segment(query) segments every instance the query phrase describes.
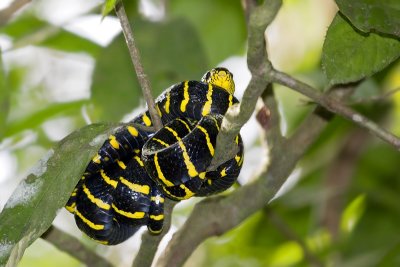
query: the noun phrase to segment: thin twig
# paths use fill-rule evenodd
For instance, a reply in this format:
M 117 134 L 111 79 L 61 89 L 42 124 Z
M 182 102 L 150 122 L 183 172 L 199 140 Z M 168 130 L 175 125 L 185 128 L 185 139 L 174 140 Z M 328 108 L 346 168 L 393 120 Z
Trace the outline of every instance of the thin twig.
M 129 51 L 144 97 L 147 103 L 148 108 L 155 130 L 158 130 L 162 128 L 162 122 L 156 110 L 155 103 L 151 92 L 150 83 L 145 73 L 140 59 L 140 55 L 134 40 L 133 32 L 128 20 L 123 4 L 122 0 L 119 0 L 115 7 L 116 13 L 120 21 Z M 142 236 L 142 243 L 133 263 L 132 266 L 136 267 L 151 266 L 159 244 L 164 236 L 169 230 L 171 223 L 171 216 L 173 208 L 177 202 L 166 199 L 164 210 L 165 217 L 164 224 L 164 229 L 160 235 L 152 235 L 148 232 L 145 232 Z
M 82 243 L 76 238 L 60 230 L 53 226 L 52 226 L 40 237 L 42 238 L 50 243 L 62 251 L 66 252 L 88 266 L 110 267 L 114 266 L 106 259 L 101 257 L 89 249 L 82 245 Z
M 16 12 L 22 8 L 22 7 L 31 2 L 31 0 L 15 0 L 6 8 L 0 11 L 0 27 L 4 25 L 8 22 L 15 12 Z
M 380 102 L 385 100 L 395 94 L 400 92 L 400 87 L 399 87 L 384 93 L 385 94 L 362 98 L 358 99 L 347 104 L 351 105 L 358 104 L 363 104 L 373 102 Z
M 317 103 L 328 110 L 336 114 L 348 119 L 353 122 L 359 126 L 368 130 L 375 135 L 380 138 L 384 141 L 393 146 L 398 150 L 400 150 L 400 139 L 396 136 L 381 127 L 366 117 L 347 106 L 342 103 L 336 99 L 325 95 L 314 88 L 302 82 L 297 80 L 290 76 L 282 72 L 275 70 L 271 70 L 268 78 L 271 78 L 273 82 L 283 85 L 292 89 L 310 98 Z
M 161 119 L 156 110 L 154 99 L 152 95 L 151 90 L 150 83 L 144 71 L 140 58 L 140 54 L 138 50 L 133 36 L 133 32 L 124 8 L 123 1 L 119 0 L 115 7 L 115 10 L 120 22 L 125 38 L 128 48 L 135 70 L 138 80 L 142 90 L 143 95 L 146 101 L 151 118 L 154 125 L 157 130 L 161 129 L 162 127 Z

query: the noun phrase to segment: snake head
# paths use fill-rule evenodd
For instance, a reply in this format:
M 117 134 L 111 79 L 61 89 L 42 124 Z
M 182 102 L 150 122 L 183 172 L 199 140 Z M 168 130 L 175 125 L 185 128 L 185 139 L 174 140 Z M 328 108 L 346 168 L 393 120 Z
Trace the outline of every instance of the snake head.
M 218 67 L 210 70 L 206 73 L 204 75 L 201 80 L 202 82 L 209 83 L 216 86 L 220 87 L 224 89 L 231 94 L 234 94 L 235 88 L 235 84 L 233 78 L 233 74 L 227 69 L 222 67 Z

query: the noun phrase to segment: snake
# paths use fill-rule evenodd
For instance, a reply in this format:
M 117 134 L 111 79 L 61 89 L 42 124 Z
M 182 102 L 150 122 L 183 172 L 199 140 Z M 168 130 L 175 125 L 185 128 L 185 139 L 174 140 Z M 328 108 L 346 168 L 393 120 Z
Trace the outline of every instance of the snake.
M 217 136 L 221 129 L 222 120 L 228 108 L 239 102 L 234 95 L 235 85 L 232 74 L 227 68 L 219 67 L 207 71 L 199 81 L 189 80 L 172 85 L 155 99 L 155 107 L 164 127 L 155 132 L 149 111 L 143 112 L 111 134 L 89 162 L 81 178 L 72 192 L 65 208 L 73 214 L 78 228 L 93 240 L 105 245 L 116 245 L 128 239 L 142 226 L 146 226 L 150 233 L 156 235 L 162 233 L 164 218 L 164 203 L 166 198 L 176 201 L 180 201 L 193 197 L 205 197 L 225 191 L 235 183 L 242 167 L 244 156 L 243 142 L 240 134 L 235 137 L 234 142 L 237 147 L 237 153 L 231 158 L 211 170 L 208 170 L 215 152 Z

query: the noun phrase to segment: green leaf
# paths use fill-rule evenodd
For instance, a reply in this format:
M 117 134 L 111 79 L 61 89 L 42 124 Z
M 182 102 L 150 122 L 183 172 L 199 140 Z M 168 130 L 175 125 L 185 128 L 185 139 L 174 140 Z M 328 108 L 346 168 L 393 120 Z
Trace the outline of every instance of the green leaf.
M 45 156 L 32 171 L 30 175 L 20 183 L 6 204 L 0 215 L 0 266 L 16 266 L 23 254 L 25 250 L 32 242 L 38 238 L 48 229 L 56 215 L 58 210 L 64 206 L 90 159 L 108 136 L 112 129 L 111 125 L 96 124 L 87 126 L 71 134 L 58 143 L 58 145 Z
M 45 27 L 49 25 L 48 23 L 37 18 L 31 13 L 27 13 L 22 16 L 18 17 L 17 19 L 12 21 L 2 28 L 2 32 L 14 38 L 14 42 L 17 39 L 23 38 L 28 35 L 32 34 Z
M 243 10 L 240 1 L 222 0 L 217 1 L 213 0 L 193 1 L 181 0 L 169 1 L 168 9 L 169 15 L 177 18 L 182 17 L 186 19 L 192 23 L 197 31 L 205 48 L 206 54 L 210 64 L 209 67 L 214 67 L 223 60 L 235 54 L 240 54 L 244 53 L 247 35 L 246 26 Z M 189 39 L 185 36 L 181 37 L 186 41 Z
M 199 80 L 207 69 L 206 58 L 195 29 L 184 19 L 175 19 L 160 23 L 147 22 L 139 19 L 134 21 L 133 26 L 136 41 L 144 69 L 151 83 L 153 96 L 157 96 L 168 87 L 183 80 L 195 79 Z M 98 109 L 97 120 L 118 121 L 125 114 L 133 110 L 140 102 L 142 95 L 124 38 L 122 34 L 103 50 L 98 59 L 95 69 L 92 87 L 92 98 Z
M 338 13 L 329 27 L 323 48 L 322 63 L 323 69 L 328 79 L 330 85 L 345 83 L 354 82 L 374 74 L 383 69 L 400 56 L 400 41 L 393 38 L 384 37 L 374 33 L 365 34 L 358 32 Z
M 396 0 L 354 0 L 350 1 L 346 0 L 335 0 L 341 12 L 359 29 L 365 32 L 375 31 L 400 37 L 400 1 Z
M 355 198 L 345 209 L 342 215 L 341 221 L 340 224 L 340 228 L 343 233 L 347 234 L 351 233 L 360 219 L 361 217 L 364 213 L 365 209 L 365 198 L 366 198 L 364 194 L 362 194 Z
M 103 18 L 109 14 L 114 8 L 116 4 L 117 0 L 106 0 L 103 6 L 102 10 L 102 14 Z

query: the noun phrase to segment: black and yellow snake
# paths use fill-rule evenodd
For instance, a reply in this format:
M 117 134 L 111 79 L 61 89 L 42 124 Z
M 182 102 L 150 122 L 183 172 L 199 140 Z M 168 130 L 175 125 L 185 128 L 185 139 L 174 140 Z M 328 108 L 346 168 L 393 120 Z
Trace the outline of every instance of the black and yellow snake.
M 216 68 L 207 72 L 200 81 L 185 81 L 170 87 L 156 99 L 156 107 L 164 127 L 155 133 L 144 126 L 153 126 L 148 111 L 136 117 L 126 126 L 122 127 L 109 137 L 89 163 L 81 179 L 75 188 L 66 206 L 67 210 L 74 214 L 78 227 L 91 238 L 103 244 L 112 245 L 119 244 L 131 236 L 142 226 L 146 225 L 151 233 L 157 234 L 162 231 L 164 215 L 163 208 L 165 197 L 175 200 L 187 199 L 193 196 L 206 196 L 224 191 L 230 187 L 237 179 L 243 162 L 243 144 L 239 134 L 235 140 L 239 152 L 232 158 L 211 171 L 206 171 L 213 157 L 218 133 L 225 113 L 229 107 L 239 101 L 233 96 L 235 88 L 232 74 L 226 68 Z

